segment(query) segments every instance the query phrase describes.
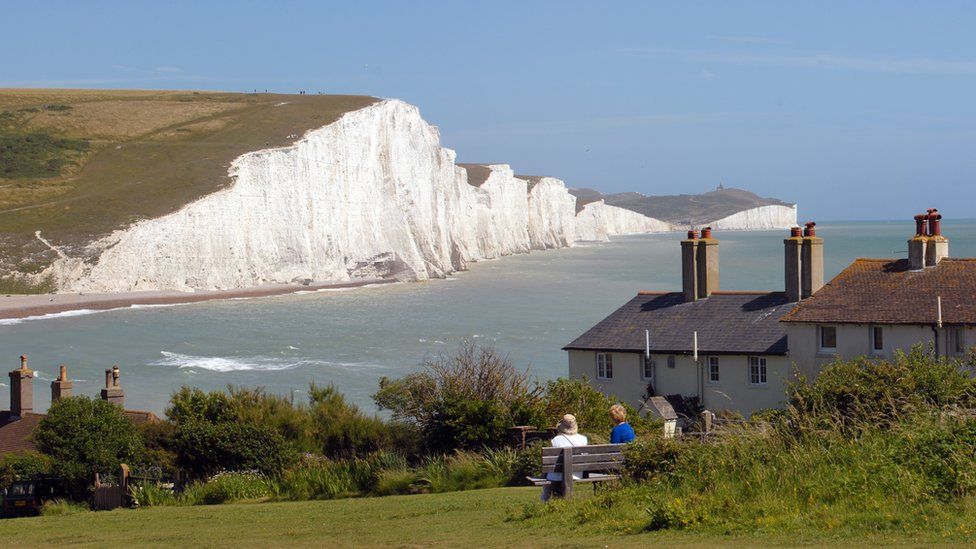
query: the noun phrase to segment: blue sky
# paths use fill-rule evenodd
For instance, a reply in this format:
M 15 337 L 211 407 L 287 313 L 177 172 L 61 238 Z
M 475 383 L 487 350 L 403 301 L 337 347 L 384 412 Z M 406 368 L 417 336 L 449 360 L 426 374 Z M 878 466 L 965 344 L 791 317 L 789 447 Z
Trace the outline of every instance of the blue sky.
M 800 203 L 801 217 L 824 220 L 905 218 L 929 206 L 953 217 L 975 217 L 976 186 L 976 2 L 671 2 L 343 2 L 127 2 L 3 2 L 4 33 L 0 34 L 0 86 L 253 90 L 353 93 L 400 98 L 419 106 L 425 118 L 441 128 L 443 144 L 458 151 L 459 161 L 511 163 L 518 173 L 556 175 L 572 186 L 589 186 L 608 192 L 635 190 L 649 194 L 708 191 L 721 183 Z

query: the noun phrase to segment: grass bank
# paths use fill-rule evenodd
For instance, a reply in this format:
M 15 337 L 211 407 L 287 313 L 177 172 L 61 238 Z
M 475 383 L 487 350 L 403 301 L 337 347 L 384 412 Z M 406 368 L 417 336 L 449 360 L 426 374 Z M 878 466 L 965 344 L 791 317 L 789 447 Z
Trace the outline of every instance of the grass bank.
M 0 522 L 0 546 L 34 547 L 60 545 L 145 547 L 180 546 L 226 547 L 230 546 L 431 547 L 644 547 L 661 544 L 671 547 L 848 546 L 858 545 L 927 546 L 948 541 L 937 531 L 898 536 L 868 532 L 815 535 L 804 531 L 764 535 L 738 536 L 677 531 L 622 535 L 581 528 L 567 529 L 550 524 L 529 525 L 507 519 L 513 508 L 536 501 L 539 490 L 531 488 L 506 488 L 453 493 L 325 501 L 239 504 L 199 507 L 167 507 L 6 520 Z M 965 539 L 950 540 L 962 545 Z M 962 519 L 976 518 L 972 513 Z

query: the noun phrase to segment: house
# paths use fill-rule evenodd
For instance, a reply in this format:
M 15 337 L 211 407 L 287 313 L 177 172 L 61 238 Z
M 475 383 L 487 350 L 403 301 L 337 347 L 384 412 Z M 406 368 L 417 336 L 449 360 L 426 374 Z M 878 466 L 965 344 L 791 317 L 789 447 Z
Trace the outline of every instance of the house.
M 32 384 L 34 373 L 28 367 L 26 356 L 21 356 L 21 368 L 9 371 L 10 385 L 10 410 L 0 411 L 0 457 L 9 453 L 31 451 L 37 451 L 31 439 L 45 414 L 33 412 L 33 391 Z M 101 391 L 101 398 L 124 408 L 124 392 L 119 383 L 120 375 L 119 366 L 106 370 L 105 387 Z M 73 382 L 67 377 L 67 367 L 61 364 L 59 377 L 51 383 L 52 402 L 72 396 Z M 123 410 L 123 414 L 135 425 L 160 422 L 159 418 L 151 412 L 132 410 Z
M 697 231 L 690 231 L 681 243 L 682 271 L 682 292 L 643 292 L 563 348 L 568 351 L 570 378 L 585 378 L 602 391 L 638 406 L 647 396 L 677 394 L 698 399 L 703 406 L 712 410 L 732 409 L 748 414 L 756 410 L 778 406 L 784 398 L 785 384 L 793 375 L 786 330 L 779 320 L 790 311 L 801 297 L 812 295 L 823 283 L 822 241 L 815 233 L 815 224 L 809 223 L 804 235 L 795 227 L 786 241 L 787 291 L 753 292 L 724 292 L 719 290 L 719 242 L 708 227 L 703 230 L 700 239 Z
M 863 356 L 890 357 L 895 349 L 907 349 L 917 343 L 933 343 L 936 354 L 961 357 L 976 341 L 976 259 L 948 258 L 948 240 L 941 232 L 941 218 L 936 209 L 916 216 L 916 233 L 909 241 L 908 259 L 858 259 L 825 286 L 823 271 L 823 240 L 817 236 L 815 223 L 793 228 L 784 242 L 784 291 L 758 292 L 719 292 L 718 242 L 707 227 L 700 237 L 692 230 L 682 242 L 682 292 L 661 293 L 643 292 L 563 348 L 568 352 L 570 377 L 587 379 L 602 391 L 638 406 L 650 395 L 674 395 L 697 398 L 704 407 L 713 411 L 732 410 L 748 415 L 759 409 L 779 407 L 785 398 L 785 384 L 799 372 L 814 378 L 824 365 L 837 359 Z
M 906 350 L 916 343 L 931 344 L 935 355 L 963 358 L 976 339 L 976 258 L 949 258 L 949 240 L 941 232 L 941 215 L 934 209 L 925 214 L 915 215 L 916 233 L 908 242 L 910 257 L 897 259 L 857 259 L 809 299 L 802 301 L 782 319 L 788 336 L 791 358 L 804 373 L 815 375 L 824 365 L 836 359 L 863 356 L 890 358 L 895 350 Z

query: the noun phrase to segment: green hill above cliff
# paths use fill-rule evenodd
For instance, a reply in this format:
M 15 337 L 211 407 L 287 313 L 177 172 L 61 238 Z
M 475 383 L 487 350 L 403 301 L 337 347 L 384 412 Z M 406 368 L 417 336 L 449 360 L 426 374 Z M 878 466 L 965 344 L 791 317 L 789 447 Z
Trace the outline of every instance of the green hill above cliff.
M 38 235 L 71 256 L 82 254 L 87 243 L 138 220 L 165 215 L 230 183 L 227 170 L 232 161 L 245 152 L 290 144 L 307 131 L 328 124 L 346 112 L 368 106 L 378 99 L 363 96 L 250 94 L 174 91 L 0 89 L 0 273 L 37 273 L 58 256 Z M 0 291 L 30 290 L 9 277 L 0 282 Z

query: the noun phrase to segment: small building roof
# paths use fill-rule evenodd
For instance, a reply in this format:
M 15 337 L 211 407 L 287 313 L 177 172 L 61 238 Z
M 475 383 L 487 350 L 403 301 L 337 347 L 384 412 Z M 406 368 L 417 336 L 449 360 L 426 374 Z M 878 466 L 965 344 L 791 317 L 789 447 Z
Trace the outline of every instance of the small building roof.
M 693 332 L 698 331 L 699 354 L 786 355 L 788 350 L 785 329 L 778 320 L 793 307 L 783 292 L 715 292 L 710 297 L 692 302 L 685 302 L 681 293 L 640 292 L 637 296 L 566 346 L 563 350 L 584 350 L 641 352 L 645 350 L 645 330 L 650 330 L 650 349 L 652 353 L 691 354 L 693 349 Z
M 942 316 L 944 324 L 967 325 L 976 324 L 976 258 L 944 258 L 936 266 L 911 271 L 908 259 L 857 259 L 811 297 L 797 304 L 793 310 L 783 317 L 784 322 L 882 324 L 934 324 L 937 319 L 937 297 L 942 299 Z

